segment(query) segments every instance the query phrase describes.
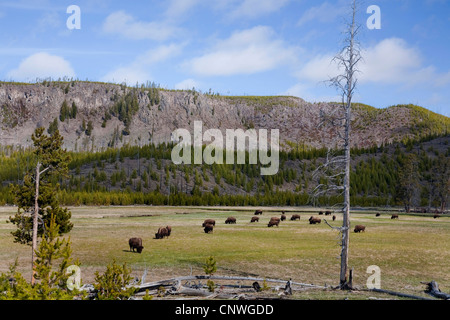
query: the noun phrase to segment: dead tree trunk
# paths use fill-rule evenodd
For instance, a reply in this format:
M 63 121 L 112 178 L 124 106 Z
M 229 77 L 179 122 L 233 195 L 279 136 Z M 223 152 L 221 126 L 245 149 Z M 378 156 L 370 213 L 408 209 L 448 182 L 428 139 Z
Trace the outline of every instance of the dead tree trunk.
M 36 176 L 35 180 L 36 185 L 35 192 L 35 205 L 33 217 L 33 223 L 32 246 L 32 273 L 31 284 L 34 285 L 35 283 L 35 261 L 36 259 L 35 252 L 37 249 L 37 242 L 38 222 L 39 206 L 38 202 L 39 194 L 40 172 L 40 165 L 41 167 L 40 161 L 38 161 L 36 167 Z
M 344 157 L 339 161 L 343 162 L 343 185 L 342 187 L 344 200 L 343 207 L 343 224 L 340 229 L 342 238 L 341 243 L 340 289 L 350 289 L 348 275 L 349 238 L 350 224 L 350 172 L 351 150 L 351 114 L 353 94 L 357 83 L 356 74 L 358 72 L 357 65 L 361 58 L 359 44 L 356 39 L 359 32 L 360 26 L 356 24 L 357 1 L 353 0 L 352 7 L 352 17 L 351 21 L 348 25 L 346 33 L 345 46 L 341 51 L 334 59 L 343 70 L 343 73 L 331 79 L 331 84 L 340 91 L 342 99 L 342 104 L 340 109 L 343 111 L 338 118 L 332 118 L 331 123 L 336 126 L 340 123 L 344 133 L 337 131 L 339 137 L 343 143 Z

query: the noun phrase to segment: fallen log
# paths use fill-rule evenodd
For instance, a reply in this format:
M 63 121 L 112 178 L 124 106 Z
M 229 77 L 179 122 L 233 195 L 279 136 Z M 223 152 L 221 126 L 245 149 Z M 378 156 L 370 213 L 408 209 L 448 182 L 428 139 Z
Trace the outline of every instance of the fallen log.
M 402 293 L 392 291 L 388 290 L 380 289 L 373 288 L 375 289 L 369 289 L 369 291 L 377 292 L 380 293 L 384 293 L 396 296 L 403 297 L 411 299 L 424 300 L 436 300 L 430 298 L 418 296 Z
M 287 280 L 275 279 L 271 279 L 252 277 L 225 276 L 208 276 L 185 276 L 164 280 L 154 282 L 146 283 L 139 285 L 133 287 L 137 289 L 138 292 L 143 290 L 150 289 L 156 289 L 162 286 L 165 287 L 174 287 L 172 286 L 181 287 L 181 281 L 206 280 L 227 280 L 250 281 L 262 281 L 278 283 L 287 283 Z M 290 285 L 293 286 L 293 285 L 298 286 L 305 288 L 312 288 L 325 289 L 328 287 L 311 284 L 293 282 L 291 280 Z
M 437 282 L 433 280 L 433 281 L 425 284 L 427 284 L 427 288 L 425 292 L 432 296 L 433 296 L 440 299 L 450 300 L 450 294 L 444 293 L 439 289 Z

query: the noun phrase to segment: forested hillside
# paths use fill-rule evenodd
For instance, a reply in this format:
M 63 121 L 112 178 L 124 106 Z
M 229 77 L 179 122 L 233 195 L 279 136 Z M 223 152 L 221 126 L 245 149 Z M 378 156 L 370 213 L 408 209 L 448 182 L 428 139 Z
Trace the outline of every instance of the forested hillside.
M 175 205 L 305 205 L 311 202 L 309 195 L 312 189 L 319 183 L 328 183 L 322 178 L 315 180 L 312 174 L 326 155 L 326 149 L 311 149 L 284 151 L 280 152 L 280 168 L 278 174 L 271 176 L 261 176 L 259 165 L 219 164 L 207 165 L 174 165 L 171 159 L 172 144 L 159 144 L 158 145 L 126 146 L 119 148 L 110 148 L 101 152 L 71 152 L 70 173 L 66 178 L 60 178 L 58 182 L 61 188 L 59 196 L 62 202 L 67 205 L 128 205 L 132 204 Z M 363 149 L 355 148 L 352 151 L 351 193 L 353 206 L 402 206 L 404 201 L 403 188 L 405 184 L 412 185 L 414 189 L 412 201 L 412 207 L 439 208 L 448 200 L 450 165 L 450 135 L 441 135 L 382 146 Z M 25 171 L 33 167 L 33 155 L 29 150 L 15 151 L 4 147 L 0 159 L 0 204 L 9 204 L 13 203 L 13 195 L 9 193 L 9 183 L 20 183 Z M 414 177 L 407 181 L 402 181 L 402 173 L 409 163 L 415 166 Z M 339 197 L 333 196 L 319 198 L 318 205 L 330 205 L 340 201 Z

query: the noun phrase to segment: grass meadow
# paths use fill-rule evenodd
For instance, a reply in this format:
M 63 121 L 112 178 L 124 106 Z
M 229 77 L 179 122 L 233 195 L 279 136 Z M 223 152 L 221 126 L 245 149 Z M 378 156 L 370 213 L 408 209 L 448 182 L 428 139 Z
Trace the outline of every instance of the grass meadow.
M 262 208 L 263 214 L 258 223 L 249 223 L 255 208 L 235 207 L 76 207 L 70 208 L 74 227 L 68 236 L 72 243 L 73 257 L 81 262 L 82 283 L 93 283 L 96 271 L 103 272 L 114 259 L 118 263 L 126 263 L 133 271 L 133 276 L 141 277 L 145 269 L 149 269 L 145 281 L 153 281 L 188 275 L 204 275 L 203 266 L 207 257 L 214 256 L 217 262 L 217 275 L 255 276 L 262 278 L 275 278 L 319 285 L 335 286 L 339 283 L 340 253 L 338 232 L 325 224 L 309 225 L 308 218 L 312 215 L 317 216 L 318 209 L 308 208 Z M 354 269 L 353 285 L 363 289 L 370 274 L 366 273 L 367 267 L 377 265 L 381 270 L 381 288 L 389 290 L 423 296 L 425 287 L 421 282 L 437 281 L 442 291 L 450 293 L 450 216 L 443 216 L 438 219 L 424 215 L 400 215 L 400 220 L 390 220 L 390 212 L 385 212 L 379 217 L 375 217 L 375 211 L 355 211 L 351 213 L 351 225 L 361 224 L 366 226 L 366 232 L 350 235 L 349 267 Z M 0 272 L 5 272 L 17 257 L 20 271 L 28 279 L 30 275 L 31 246 L 14 243 L 11 233 L 14 226 L 6 220 L 17 210 L 12 207 L 0 207 Z M 339 299 L 343 298 L 364 299 L 370 296 L 389 298 L 394 297 L 363 291 L 350 293 L 331 290 L 313 289 L 294 295 L 300 299 Z M 141 254 L 129 252 L 128 241 L 129 237 L 142 237 L 144 248 Z M 157 240 L 153 237 L 159 226 L 172 225 L 172 235 L 167 239 Z M 287 220 L 280 223 L 279 227 L 268 228 L 267 224 L 271 216 L 279 216 L 281 210 L 286 210 Z M 201 225 L 206 218 L 212 218 L 217 221 L 213 233 L 205 234 Z M 325 217 L 331 225 L 338 227 L 342 224 L 342 214 L 336 214 L 337 219 L 334 223 L 330 217 Z M 224 222 L 230 215 L 237 219 L 236 225 L 228 225 Z M 294 212 L 301 215 L 301 221 L 289 221 L 290 215 Z

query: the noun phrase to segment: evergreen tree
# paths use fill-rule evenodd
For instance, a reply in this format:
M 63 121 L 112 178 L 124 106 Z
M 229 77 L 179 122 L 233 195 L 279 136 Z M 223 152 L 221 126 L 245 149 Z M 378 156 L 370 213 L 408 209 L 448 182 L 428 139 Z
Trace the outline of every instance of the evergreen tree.
M 97 291 L 97 296 L 99 300 L 122 300 L 127 299 L 135 292 L 135 288 L 131 287 L 130 288 L 126 288 L 130 283 L 132 279 L 131 274 L 131 269 L 127 268 L 126 263 L 121 266 L 116 264 L 114 260 L 112 264 L 108 265 L 106 270 L 104 274 L 101 274 L 98 272 L 95 273 L 95 282 L 94 286 Z
M 89 120 L 86 128 L 85 133 L 88 137 L 89 136 L 92 134 L 93 127 L 93 124 L 91 120 Z
M 61 122 L 64 122 L 67 117 L 68 119 L 70 115 L 70 111 L 66 100 L 65 99 L 60 109 L 60 115 L 59 117 Z
M 446 207 L 449 195 L 450 185 L 450 158 L 446 157 L 442 154 L 439 154 L 439 156 L 436 160 L 432 168 L 432 175 L 434 178 L 432 181 L 432 189 L 435 193 L 435 195 L 440 204 L 440 211 L 443 213 Z
M 55 118 L 54 119 L 50 124 L 48 129 L 47 130 L 48 134 L 53 135 L 56 131 L 57 129 L 58 131 L 58 120 L 59 119 Z
M 15 242 L 24 243 L 32 242 L 32 247 L 33 263 L 35 260 L 34 253 L 37 248 L 37 238 L 43 233 L 43 227 L 50 222 L 50 218 L 53 214 L 59 226 L 59 232 L 64 233 L 69 232 L 73 226 L 70 222 L 71 213 L 66 209 L 60 208 L 56 195 L 60 185 L 54 182 L 58 177 L 67 175 L 68 169 L 68 165 L 70 158 L 65 150 L 62 149 L 63 142 L 63 138 L 57 129 L 51 137 L 44 134 L 44 128 L 41 127 L 35 130 L 31 138 L 34 144 L 34 154 L 36 162 L 32 170 L 25 175 L 23 185 L 15 185 L 11 186 L 11 191 L 15 198 L 15 203 L 18 208 L 15 216 L 8 219 L 17 226 L 17 230 L 12 232 L 15 238 Z M 34 275 L 32 279 L 32 284 L 34 284 Z
M 71 274 L 66 272 L 68 267 L 74 263 L 71 257 L 72 252 L 70 239 L 58 239 L 59 231 L 59 227 L 56 221 L 56 217 L 51 213 L 50 221 L 46 228 L 46 232 L 40 244 L 39 248 L 36 252 L 36 258 L 35 269 L 36 273 L 35 278 L 39 280 L 38 289 L 38 293 L 39 299 L 45 300 L 54 299 L 72 299 L 76 290 L 72 292 L 68 288 L 67 282 Z M 61 260 L 56 270 L 52 270 L 56 260 Z M 74 265 L 79 265 L 78 260 Z
M 397 195 L 399 199 L 403 204 L 407 213 L 409 213 L 412 205 L 413 198 L 415 194 L 416 189 L 418 185 L 419 178 L 418 173 L 418 166 L 417 159 L 416 155 L 412 153 L 407 155 L 404 160 L 399 169 L 398 186 L 397 191 Z
M 17 265 L 17 260 L 10 268 L 9 272 L 5 274 L 0 274 L 0 300 L 3 299 L 11 300 L 15 299 L 20 300 L 54 300 L 71 299 L 79 293 L 76 288 L 70 289 L 68 285 L 69 277 L 73 275 L 69 273 L 67 268 L 71 265 L 79 266 L 79 261 L 74 262 L 71 256 L 72 252 L 70 239 L 59 239 L 59 227 L 53 215 L 46 227 L 46 232 L 36 252 L 35 277 L 38 281 L 33 285 L 27 282 L 20 273 L 16 271 Z M 55 263 L 59 260 L 59 264 L 55 269 Z
M 72 119 L 76 119 L 77 113 L 78 109 L 77 111 L 77 107 L 75 103 L 76 102 L 72 102 L 72 106 L 70 114 L 71 114 L 70 118 Z

